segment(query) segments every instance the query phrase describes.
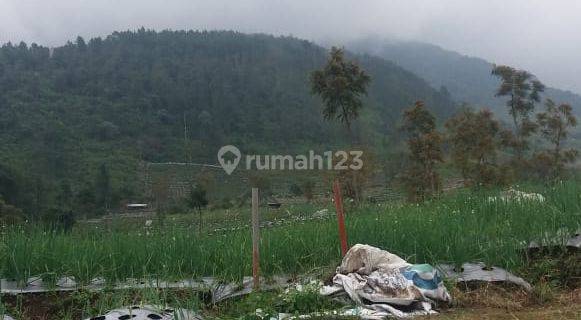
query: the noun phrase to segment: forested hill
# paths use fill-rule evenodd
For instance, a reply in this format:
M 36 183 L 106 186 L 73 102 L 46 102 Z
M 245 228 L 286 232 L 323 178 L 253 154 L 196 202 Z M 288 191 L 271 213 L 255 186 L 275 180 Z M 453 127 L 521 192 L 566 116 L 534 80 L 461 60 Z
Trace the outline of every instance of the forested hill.
M 347 48 L 357 52 L 375 55 L 394 62 L 406 69 L 429 81 L 434 87 L 439 88 L 443 86 L 448 90 L 454 99 L 460 103 L 464 102 L 481 107 L 488 107 L 496 111 L 501 115 L 506 115 L 505 100 L 493 97 L 499 84 L 498 80 L 491 75 L 492 64 L 482 59 L 463 55 L 456 52 L 446 50 L 432 44 L 391 40 L 382 40 L 375 37 L 362 40 L 354 41 L 346 46 Z M 581 96 L 574 93 L 553 88 L 547 88 L 545 96 L 549 97 L 558 102 L 572 104 L 577 114 L 581 116 Z
M 136 32 L 117 32 L 103 39 L 97 38 L 86 41 L 81 38 L 64 46 L 52 49 L 33 45 L 3 45 L 0 51 L 0 193 L 7 200 L 20 206 L 34 206 L 36 212 L 60 199 L 60 204 L 82 196 L 85 202 L 95 202 L 94 185 L 111 183 L 114 200 L 135 196 L 137 166 L 140 161 L 182 161 L 215 162 L 216 149 L 223 144 L 237 144 L 245 151 L 278 152 L 341 144 L 345 136 L 341 127 L 323 122 L 320 112 L 320 102 L 311 96 L 308 83 L 309 73 L 324 64 L 327 51 L 312 43 L 294 38 L 224 32 L 147 31 L 142 29 Z M 364 141 L 372 143 L 392 134 L 404 108 L 421 98 L 441 119 L 453 112 L 454 104 L 448 96 L 433 89 L 422 79 L 390 62 L 368 56 L 353 56 L 371 76 L 372 82 L 363 115 L 354 129 L 360 131 Z

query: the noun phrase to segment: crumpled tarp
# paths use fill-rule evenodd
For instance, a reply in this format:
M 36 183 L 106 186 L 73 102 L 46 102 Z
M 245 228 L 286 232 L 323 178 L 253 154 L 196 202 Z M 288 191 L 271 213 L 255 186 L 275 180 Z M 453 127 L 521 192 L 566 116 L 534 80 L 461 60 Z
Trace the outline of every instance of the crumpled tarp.
M 450 302 L 452 298 L 443 284 L 443 279 L 438 270 L 427 264 L 415 265 L 410 264 L 395 254 L 367 245 L 357 244 L 347 252 L 333 279 L 333 285 L 322 287 L 321 294 L 329 296 L 346 293 L 350 299 L 369 311 L 361 318 L 368 319 L 380 319 L 390 316 L 401 318 L 432 314 L 436 313 L 432 308 L 434 301 Z
M 136 306 L 128 307 L 112 310 L 106 314 L 86 319 L 89 320 L 130 320 L 128 319 L 137 320 L 153 320 L 157 319 L 162 320 L 202 320 L 202 317 L 192 311 L 184 309 L 162 308 L 147 305 L 145 306 Z

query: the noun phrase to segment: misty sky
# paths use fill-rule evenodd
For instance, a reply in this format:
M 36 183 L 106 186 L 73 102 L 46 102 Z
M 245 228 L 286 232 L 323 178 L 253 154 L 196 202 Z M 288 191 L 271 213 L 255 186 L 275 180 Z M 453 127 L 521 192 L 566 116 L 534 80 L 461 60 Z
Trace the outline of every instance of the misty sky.
M 0 0 L 0 42 L 18 42 L 22 40 L 52 46 L 61 45 L 79 35 L 87 38 L 106 35 L 117 30 L 135 29 L 142 26 L 155 29 L 229 29 L 247 32 L 262 32 L 295 36 L 312 40 L 339 43 L 344 40 L 373 35 L 428 42 L 469 55 L 481 57 L 495 63 L 512 65 L 532 71 L 546 84 L 581 93 L 581 38 L 581 1 L 575 0 L 373 0 L 204 0 Z

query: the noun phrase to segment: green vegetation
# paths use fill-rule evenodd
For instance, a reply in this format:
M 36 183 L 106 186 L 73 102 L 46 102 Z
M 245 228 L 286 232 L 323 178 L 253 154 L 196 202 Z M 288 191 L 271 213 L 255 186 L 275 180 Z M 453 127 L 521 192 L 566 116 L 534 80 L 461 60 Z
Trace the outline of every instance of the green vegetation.
M 0 301 L 0 317 L 7 312 L 18 319 L 30 319 L 40 317 L 44 319 L 67 320 L 91 318 L 104 314 L 112 309 L 146 305 L 158 307 L 162 310 L 169 308 L 190 310 L 203 315 L 205 319 L 231 319 L 256 320 L 263 319 L 269 315 L 276 316 L 280 313 L 298 315 L 340 309 L 345 307 L 340 303 L 319 295 L 314 286 L 307 286 L 304 290 L 300 291 L 292 289 L 288 293 L 278 290 L 267 292 L 256 292 L 237 299 L 231 299 L 217 305 L 204 301 L 204 293 L 187 290 L 150 289 L 132 290 L 107 290 L 100 292 L 94 292 L 81 290 L 68 293 L 49 292 L 44 294 L 15 297 L 11 296 L 4 301 Z M 340 317 L 340 319 L 358 319 L 355 317 Z M 312 319 L 328 319 L 328 317 L 316 317 Z
M 466 105 L 444 124 L 447 130 L 447 141 L 450 145 L 452 163 L 462 176 L 464 185 L 479 187 L 485 185 L 499 186 L 506 185 L 508 181 L 527 181 L 533 178 L 558 179 L 565 177 L 565 165 L 574 162 L 577 156 L 577 149 L 562 150 L 570 129 L 577 125 L 577 121 L 572 112 L 572 107 L 567 104 L 556 105 L 550 98 L 546 100 L 546 112 L 536 113 L 536 121 L 532 120 L 535 110 L 536 104 L 542 101 L 541 95 L 546 87 L 533 75 L 525 71 L 502 65 L 498 66 L 494 65 L 491 73 L 501 80 L 495 96 L 507 98 L 506 105 L 513 124 L 503 127 L 486 108 L 476 113 Z M 435 116 L 424 105 L 423 101 L 418 101 L 415 105 L 404 111 L 402 130 L 407 134 L 407 142 L 410 161 L 405 165 L 406 169 L 400 176 L 410 200 L 417 201 L 433 195 L 439 191 L 440 180 L 435 164 L 444 162 L 442 149 L 443 138 L 437 130 Z M 547 141 L 546 150 L 540 149 L 530 152 L 531 141 L 539 131 L 541 137 Z M 505 151 L 504 159 L 497 160 L 498 150 Z M 534 167 L 536 174 L 530 172 Z
M 563 145 L 570 132 L 571 129 L 577 125 L 577 120 L 572 111 L 572 107 L 567 104 L 556 105 L 551 99 L 547 99 L 545 106 L 545 112 L 537 113 L 537 121 L 539 125 L 542 136 L 550 145 L 552 149 L 541 152 L 535 155 L 539 162 L 544 164 L 542 170 L 546 171 L 545 176 L 557 177 L 562 176 L 565 165 L 574 162 L 578 155 L 578 150 L 573 148 L 565 149 Z
M 543 243 L 557 243 L 581 227 L 579 213 L 581 209 L 581 185 L 574 182 L 563 182 L 550 187 L 526 188 L 546 196 L 546 202 L 525 201 L 519 202 L 490 201 L 488 197 L 497 193 L 464 191 L 420 204 L 389 205 L 383 204 L 370 204 L 348 210 L 347 223 L 350 244 L 363 243 L 377 246 L 398 254 L 411 262 L 450 263 L 459 264 L 468 261 L 483 261 L 490 265 L 497 265 L 516 270 L 527 263 L 523 250 L 531 240 Z M 13 227 L 5 229 L 2 239 L 1 277 L 23 280 L 32 275 L 40 275 L 49 279 L 65 275 L 73 276 L 83 284 L 96 277 L 103 277 L 111 282 L 128 278 L 147 278 L 178 279 L 211 275 L 226 279 L 238 279 L 251 273 L 251 241 L 248 227 L 222 234 L 200 234 L 190 228 L 168 225 L 147 232 L 140 228 L 122 232 L 84 229 L 67 234 L 58 232 L 44 232 L 36 227 Z M 285 226 L 262 229 L 261 267 L 264 275 L 287 274 L 301 274 L 337 264 L 340 260 L 335 221 L 331 219 L 306 223 L 297 222 Z
M 441 179 L 436 169 L 437 164 L 443 162 L 442 150 L 441 149 L 442 137 L 436 130 L 436 118 L 425 107 L 423 102 L 418 101 L 415 105 L 404 112 L 403 130 L 407 134 L 408 138 L 407 142 L 410 155 L 406 169 L 401 178 L 408 194 L 408 198 L 413 201 L 418 201 L 437 194 L 441 188 Z
M 544 112 L 535 113 L 545 86 L 527 71 L 495 65 L 492 72 L 500 81 L 496 96 L 506 97 L 511 126 L 496 120 L 489 110 L 472 111 L 468 106 L 457 112 L 448 89 L 433 90 L 425 81 L 383 59 L 332 49 L 325 65 L 327 50 L 296 38 L 226 32 L 140 31 L 114 33 L 104 39 L 82 40 L 51 50 L 33 44 L 5 45 L 0 48 L 0 270 L 0 278 L 13 279 L 24 285 L 31 276 L 40 276 L 49 286 L 67 275 L 82 285 L 101 278 L 110 284 L 131 279 L 177 280 L 213 276 L 225 281 L 239 280 L 251 273 L 251 239 L 249 227 L 248 188 L 260 187 L 263 204 L 285 198 L 282 209 L 264 208 L 261 247 L 261 271 L 264 276 L 317 274 L 324 275 L 340 262 L 335 223 L 328 203 L 330 180 L 340 180 L 346 200 L 349 243 L 366 243 L 391 251 L 414 263 L 461 263 L 475 260 L 515 270 L 534 282 L 539 302 L 551 301 L 554 287 L 569 286 L 580 275 L 578 255 L 566 256 L 562 242 L 581 227 L 581 183 L 567 174 L 578 153 L 566 140 L 577 123 L 572 106 L 547 99 Z M 364 151 L 362 171 L 266 172 L 240 170 L 230 177 L 213 165 L 218 147 L 232 143 L 247 153 L 298 152 L 356 147 Z M 235 303 L 240 312 L 220 311 L 232 317 L 253 318 L 254 306 L 266 304 L 265 313 L 305 313 L 336 308 L 334 303 L 309 290 L 280 296 L 258 293 Z M 186 301 L 187 306 L 197 308 L 197 296 L 179 297 L 151 289 L 96 297 L 81 290 L 69 297 L 85 307 L 63 312 L 62 319 L 88 314 L 138 298 L 163 304 Z M 385 190 L 388 171 L 396 172 L 413 203 L 378 201 L 364 192 L 368 185 Z M 502 200 L 498 196 L 500 188 L 516 181 L 528 181 L 522 190 L 542 193 L 523 199 Z M 549 257 L 534 258 L 525 253 L 531 240 L 556 247 Z M 154 209 L 123 216 L 114 210 L 131 201 L 147 202 Z M 444 193 L 444 176 L 462 176 L 465 187 Z M 550 178 L 551 183 L 536 183 L 530 178 Z M 17 297 L 15 312 L 22 316 L 22 304 Z M 408 153 L 402 152 L 402 138 L 407 138 Z M 309 204 L 291 205 L 301 197 Z M 104 219 L 86 219 L 113 212 Z M 535 145 L 534 138 L 544 139 L 544 144 Z M 447 134 L 438 132 L 443 124 Z M 97 307 L 94 299 L 105 301 Z M 187 165 L 170 162 L 196 162 Z
M 256 292 L 238 301 L 228 301 L 218 306 L 214 312 L 219 313 L 219 319 L 257 319 L 255 320 L 273 317 L 277 317 L 279 313 L 285 313 L 293 315 L 303 315 L 311 313 L 340 309 L 344 307 L 340 302 L 334 301 L 327 297 L 321 296 L 316 285 L 305 285 L 301 291 L 295 290 L 293 287 L 286 292 L 273 291 L 275 292 Z M 261 317 L 256 314 L 259 313 Z
M 122 201 L 153 201 L 143 194 L 140 172 L 143 162 L 191 161 L 201 163 L 216 163 L 215 153 L 221 145 L 234 144 L 247 153 L 271 152 L 275 150 L 303 152 L 310 149 L 325 151 L 345 144 L 345 133 L 339 125 L 325 122 L 319 115 L 319 102 L 310 95 L 309 74 L 325 63 L 327 50 L 310 42 L 294 38 L 232 32 L 152 31 L 141 29 L 135 32 L 116 32 L 104 38 L 81 39 L 53 49 L 31 44 L 4 44 L 0 50 L 0 192 L 6 202 L 23 210 L 32 221 L 51 210 L 72 210 L 76 216 L 101 214 L 108 208 L 117 208 Z M 388 61 L 378 58 L 344 53 L 369 72 L 372 79 L 358 124 L 352 128 L 363 136 L 362 141 L 379 148 L 397 144 L 396 125 L 402 110 L 418 98 L 426 101 L 437 115 L 445 118 L 454 111 L 454 102 L 431 87 L 422 79 Z M 66 206 L 61 199 L 68 199 Z
M 38 318 L 60 320 L 75 320 L 93 317 L 104 314 L 116 308 L 147 305 L 165 308 L 196 310 L 201 308 L 202 302 L 198 294 L 191 291 L 164 290 L 150 289 L 143 289 L 139 290 L 107 290 L 96 292 L 85 290 L 74 291 L 69 293 L 49 292 L 44 294 L 32 295 L 6 296 L 0 305 L 0 316 L 6 314 L 1 311 L 6 312 L 17 319 L 34 319 Z
M 471 181 L 468 184 L 479 186 L 504 185 L 508 175 L 507 172 L 510 168 L 499 164 L 498 154 L 503 144 L 501 136 L 502 132 L 500 123 L 494 117 L 491 111 L 487 110 L 481 110 L 476 112 L 469 108 L 465 108 L 445 123 L 447 140 L 450 145 L 451 161 L 460 173 L 461 177 L 466 181 Z
M 506 144 L 511 147 L 515 156 L 515 166 L 521 165 L 525 152 L 529 150 L 529 140 L 531 135 L 536 132 L 537 126 L 531 119 L 531 115 L 535 112 L 535 105 L 541 101 L 541 93 L 545 91 L 545 87 L 535 76 L 524 70 L 519 70 L 512 67 L 502 65 L 498 66 L 494 65 L 491 73 L 500 80 L 500 85 L 495 95 L 498 97 L 507 97 L 506 105 L 508 108 L 508 113 L 512 119 L 512 130 L 509 138 L 510 143 Z
M 336 119 L 350 129 L 352 122 L 357 119 L 363 106 L 361 97 L 367 95 L 367 88 L 371 80 L 368 74 L 356 64 L 345 60 L 343 50 L 333 47 L 331 50 L 329 60 L 323 69 L 314 71 L 311 76 L 312 93 L 320 96 L 326 106 L 323 109 L 323 117 L 327 120 Z

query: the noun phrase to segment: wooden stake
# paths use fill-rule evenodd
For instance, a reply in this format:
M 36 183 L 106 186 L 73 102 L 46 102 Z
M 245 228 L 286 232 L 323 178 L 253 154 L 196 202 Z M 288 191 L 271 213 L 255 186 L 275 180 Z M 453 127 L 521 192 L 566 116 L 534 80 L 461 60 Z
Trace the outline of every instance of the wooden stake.
M 255 290 L 258 290 L 260 285 L 259 276 L 259 270 L 260 272 L 259 263 L 259 245 L 260 239 L 259 200 L 259 195 L 258 188 L 252 188 L 252 233 L 253 253 L 252 258 L 253 286 Z
M 345 256 L 347 249 L 347 235 L 345 227 L 344 214 L 343 209 L 342 198 L 342 194 L 340 184 L 338 179 L 335 179 L 333 186 L 333 190 L 334 198 L 338 223 L 339 234 L 341 249 L 342 256 Z

